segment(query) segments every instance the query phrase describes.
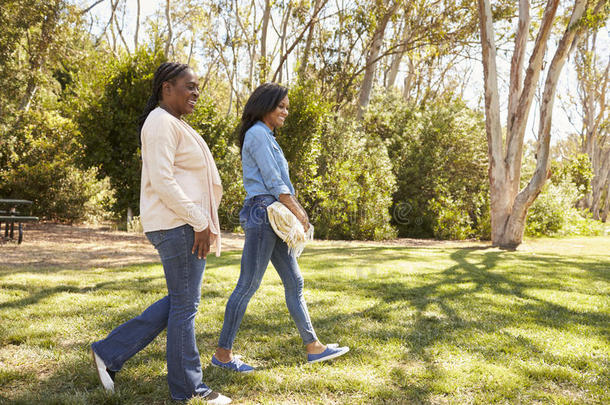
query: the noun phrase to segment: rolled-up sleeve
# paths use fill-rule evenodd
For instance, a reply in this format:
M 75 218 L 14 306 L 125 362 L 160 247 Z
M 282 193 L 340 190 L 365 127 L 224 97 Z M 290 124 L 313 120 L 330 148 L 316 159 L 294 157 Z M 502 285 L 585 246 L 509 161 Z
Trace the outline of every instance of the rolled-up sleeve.
M 202 231 L 208 227 L 208 217 L 201 207 L 194 203 L 186 194 L 174 177 L 173 170 L 175 155 L 180 135 L 174 126 L 165 120 L 158 120 L 154 126 L 145 126 L 142 131 L 142 158 L 145 163 L 152 188 L 166 206 L 173 211 L 184 221 L 193 227 L 195 231 Z
M 281 173 L 279 165 L 274 156 L 273 151 L 273 145 L 267 137 L 268 136 L 262 128 L 252 127 L 248 132 L 245 137 L 243 146 L 246 153 L 250 154 L 260 171 L 265 186 L 278 200 L 280 194 L 292 194 L 291 190 L 281 177 Z

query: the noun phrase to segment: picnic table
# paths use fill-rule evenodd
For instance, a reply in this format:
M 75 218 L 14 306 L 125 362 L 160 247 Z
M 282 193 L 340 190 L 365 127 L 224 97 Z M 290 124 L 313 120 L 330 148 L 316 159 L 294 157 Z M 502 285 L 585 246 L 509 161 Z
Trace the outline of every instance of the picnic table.
M 0 199 L 0 240 L 3 242 L 14 240 L 14 233 L 15 223 L 18 223 L 18 236 L 17 243 L 20 244 L 23 239 L 23 223 L 38 221 L 38 217 L 23 214 L 18 208 L 23 207 L 31 206 L 32 201 L 19 199 Z M 5 224 L 4 234 L 2 237 L 2 223 Z

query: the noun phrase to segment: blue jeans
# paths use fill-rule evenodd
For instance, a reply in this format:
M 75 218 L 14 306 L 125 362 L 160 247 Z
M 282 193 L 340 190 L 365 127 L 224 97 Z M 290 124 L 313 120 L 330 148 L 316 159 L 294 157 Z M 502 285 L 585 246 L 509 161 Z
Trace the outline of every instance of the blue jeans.
M 166 357 L 168 374 L 167 378 L 171 397 L 176 400 L 185 400 L 195 395 L 206 396 L 212 391 L 202 382 L 202 373 L 199 354 L 196 345 L 194 323 L 201 294 L 201 286 L 206 260 L 199 259 L 191 251 L 194 241 L 194 230 L 189 224 L 168 230 L 155 231 L 146 233 L 147 237 L 157 250 L 161 258 L 165 275 L 168 295 L 151 305 L 141 314 L 114 329 L 105 339 L 93 343 L 92 348 L 112 371 L 119 371 L 125 362 L 145 347 L 163 330 L 167 327 L 167 338 Z
M 269 223 L 266 207 L 277 200 L 271 195 L 260 195 L 246 200 L 240 214 L 240 222 L 245 232 L 245 242 L 242 255 L 240 276 L 238 282 L 227 303 L 223 326 L 219 339 L 219 346 L 226 349 L 231 349 L 249 301 L 259 287 L 269 262 L 272 262 L 284 285 L 286 304 L 305 345 L 317 341 L 316 335 L 312 325 L 303 295 L 303 279 L 296 259 L 288 253 L 288 246 L 274 232 Z

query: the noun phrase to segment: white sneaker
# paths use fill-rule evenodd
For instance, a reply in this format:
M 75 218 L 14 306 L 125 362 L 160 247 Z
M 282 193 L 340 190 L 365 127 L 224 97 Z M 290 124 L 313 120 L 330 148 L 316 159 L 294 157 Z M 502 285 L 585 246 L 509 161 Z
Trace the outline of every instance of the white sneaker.
M 221 405 L 229 404 L 233 401 L 229 398 L 217 392 L 213 391 L 211 393 L 204 397 L 203 396 L 203 400 L 208 404 Z
M 101 383 L 105 390 L 114 393 L 114 372 L 108 370 L 106 365 L 102 359 L 95 353 L 93 349 L 91 349 L 94 364 L 98 374 Z

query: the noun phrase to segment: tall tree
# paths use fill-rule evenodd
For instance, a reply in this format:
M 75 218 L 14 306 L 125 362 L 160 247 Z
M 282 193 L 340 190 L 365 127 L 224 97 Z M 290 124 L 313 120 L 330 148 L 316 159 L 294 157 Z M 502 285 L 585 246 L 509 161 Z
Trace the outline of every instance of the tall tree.
M 492 243 L 503 248 L 514 248 L 522 242 L 527 211 L 540 192 L 549 176 L 549 152 L 553 106 L 558 80 L 570 52 L 579 41 L 586 26 L 581 20 L 585 12 L 596 14 L 600 12 L 605 1 L 599 1 L 592 11 L 588 0 L 575 0 L 568 23 L 558 44 L 547 72 L 540 104 L 540 117 L 536 158 L 536 167 L 533 175 L 525 187 L 519 192 L 525 129 L 539 78 L 543 68 L 547 44 L 556 20 L 559 0 L 549 0 L 546 4 L 534 46 L 524 76 L 523 71 L 530 28 L 530 0 L 520 0 L 518 24 L 511 63 L 506 134 L 505 143 L 500 118 L 500 100 L 496 56 L 496 48 L 491 5 L 489 0 L 478 0 L 482 54 L 484 73 L 486 130 L 488 142 Z
M 170 0 L 166 0 L 165 14 L 166 18 L 168 33 L 164 50 L 165 57 L 169 57 L 169 51 L 171 46 L 173 33 L 172 26 L 171 9 L 171 5 Z
M 307 37 L 304 48 L 302 56 L 300 60 L 298 75 L 302 78 L 307 70 L 310 54 L 314 36 L 314 30 L 317 24 L 318 20 L 317 18 L 309 25 Z M 313 13 L 316 17 L 322 8 L 323 8 L 327 0 L 315 0 L 313 7 Z
M 137 0 L 136 20 L 135 24 L 134 45 L 134 51 L 137 51 L 138 45 L 138 40 L 140 24 L 141 5 L 140 1 L 142 0 Z
M 269 72 L 269 62 L 267 59 L 267 41 L 268 29 L 271 16 L 271 6 L 272 4 L 270 0 L 265 0 L 265 4 L 262 21 L 261 40 L 260 67 L 260 82 L 266 82 Z
M 589 157 L 594 176 L 591 183 L 591 191 L 584 197 L 584 204 L 591 212 L 594 219 L 600 219 L 600 210 L 604 193 L 608 197 L 608 179 L 610 175 L 610 136 L 609 132 L 610 123 L 606 106 L 608 101 L 608 89 L 610 65 L 610 59 L 600 64 L 597 46 L 597 33 L 593 32 L 585 36 L 585 40 L 579 46 L 574 59 L 578 80 L 578 95 L 583 126 L 581 133 L 581 152 L 586 153 Z
M 400 1 L 394 1 L 388 6 L 383 6 L 384 2 L 378 2 L 380 17 L 372 34 L 365 64 L 364 75 L 360 89 L 358 101 L 358 119 L 362 118 L 365 109 L 369 103 L 372 88 L 375 76 L 376 68 L 386 29 L 390 20 L 394 15 L 400 4 Z

